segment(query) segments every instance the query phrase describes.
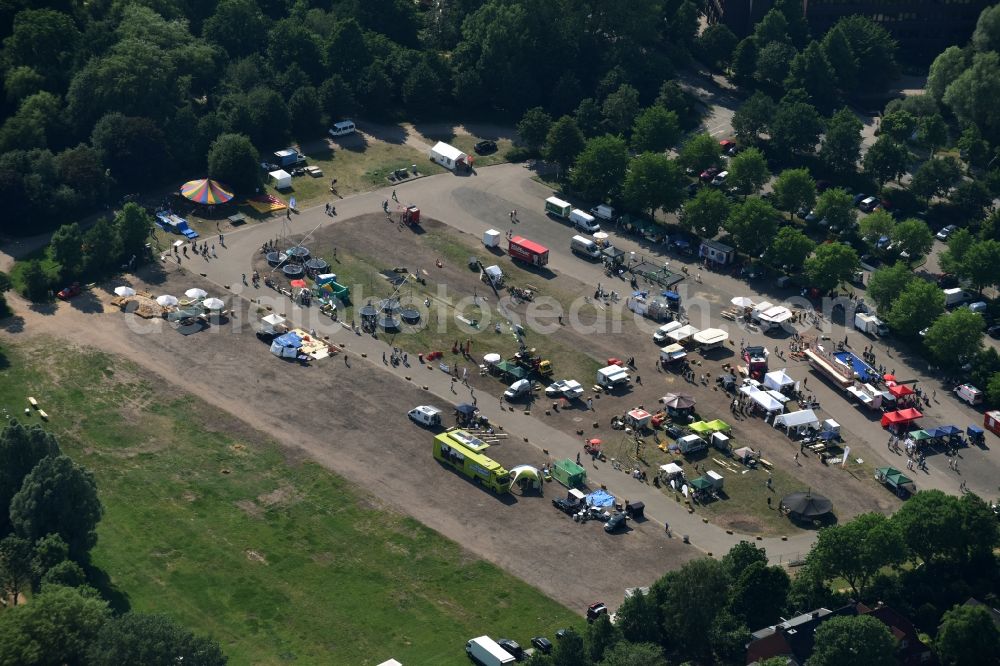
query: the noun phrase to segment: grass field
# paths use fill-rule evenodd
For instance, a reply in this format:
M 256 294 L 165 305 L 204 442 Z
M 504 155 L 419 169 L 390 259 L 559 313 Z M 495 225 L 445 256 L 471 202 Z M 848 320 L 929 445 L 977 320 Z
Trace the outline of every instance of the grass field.
M 48 427 L 58 435 L 65 452 L 94 472 L 105 509 L 93 558 L 134 611 L 169 613 L 182 623 L 219 641 L 234 664 L 322 663 L 327 664 L 376 664 L 392 656 L 408 664 L 467 664 L 463 643 L 474 634 L 508 635 L 526 645 L 530 637 L 580 622 L 569 610 L 414 521 L 378 507 L 371 498 L 314 464 L 290 458 L 288 452 L 232 419 L 175 390 L 164 387 L 122 360 L 96 353 L 52 354 L 53 340 L 40 340 L 29 346 L 7 347 L 0 359 L 0 401 L 5 417 L 22 413 L 28 395 L 36 397 L 51 417 Z

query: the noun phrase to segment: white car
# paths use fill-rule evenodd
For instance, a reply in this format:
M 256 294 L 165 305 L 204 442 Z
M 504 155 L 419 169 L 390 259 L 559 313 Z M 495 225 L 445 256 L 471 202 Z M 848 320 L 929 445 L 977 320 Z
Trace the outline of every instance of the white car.
M 561 380 L 552 384 L 545 389 L 545 392 L 548 397 L 564 397 L 569 400 L 580 398 L 584 392 L 583 386 L 578 382 L 574 380 Z
M 529 380 L 525 379 L 521 379 L 514 382 L 504 393 L 504 398 L 508 400 L 513 400 L 529 393 L 531 389 L 531 384 Z
M 947 240 L 957 229 L 957 225 L 948 225 L 943 228 L 936 234 L 936 238 L 943 241 Z
M 722 171 L 715 176 L 711 181 L 711 184 L 715 186 L 719 186 L 723 184 L 726 180 L 729 174 L 728 171 Z

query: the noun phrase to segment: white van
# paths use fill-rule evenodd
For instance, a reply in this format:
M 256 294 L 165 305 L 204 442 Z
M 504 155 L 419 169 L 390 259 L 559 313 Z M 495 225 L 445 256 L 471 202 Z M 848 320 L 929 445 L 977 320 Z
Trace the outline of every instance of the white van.
M 570 212 L 569 219 L 577 229 L 589 233 L 593 233 L 600 231 L 600 227 L 593 216 L 579 209 L 574 209 Z
M 441 425 L 441 420 L 442 410 L 432 406 L 424 405 L 416 407 L 408 412 L 408 417 L 417 424 L 427 427 L 437 427 Z
M 335 123 L 329 131 L 329 134 L 334 137 L 338 137 L 348 135 L 353 133 L 357 130 L 355 124 L 349 120 L 339 122 Z
M 711 184 L 715 186 L 720 186 L 724 184 L 729 174 L 728 171 L 723 171 L 719 173 L 712 179 Z
M 601 249 L 594 241 L 579 235 L 574 235 L 571 240 L 571 251 L 589 259 L 598 259 L 601 255 Z

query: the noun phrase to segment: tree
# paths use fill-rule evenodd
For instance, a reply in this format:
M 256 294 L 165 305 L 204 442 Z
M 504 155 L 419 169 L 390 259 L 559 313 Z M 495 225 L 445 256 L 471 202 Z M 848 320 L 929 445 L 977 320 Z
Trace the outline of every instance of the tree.
M 627 147 L 623 139 L 609 135 L 588 139 L 582 152 L 578 155 L 574 171 L 571 178 L 573 186 L 590 199 L 603 200 L 611 194 L 617 193 L 621 188 L 624 181 L 629 161 Z
M 873 246 L 877 245 L 881 238 L 890 238 L 896 224 L 895 220 L 889 212 L 880 208 L 861 219 L 859 226 L 859 232 L 862 238 L 868 243 Z
M 586 650 L 584 642 L 581 636 L 570 628 L 563 637 L 563 638 L 557 641 L 552 653 L 552 658 L 553 666 L 576 666 L 589 663 L 586 656 Z
M 974 126 L 969 126 L 964 129 L 956 144 L 960 151 L 960 153 L 967 162 L 972 165 L 982 167 L 986 166 L 991 158 L 988 143 L 983 139 L 980 131 Z
M 656 643 L 646 642 L 635 643 L 631 642 L 622 642 L 615 645 L 600 662 L 600 666 L 667 666 L 668 662 L 664 658 L 662 649 Z
M 788 21 L 783 12 L 776 8 L 772 8 L 764 16 L 754 27 L 754 36 L 758 43 L 765 45 L 772 42 L 780 42 L 787 43 L 789 40 L 788 29 Z
M 779 103 L 770 125 L 770 134 L 773 142 L 778 149 L 789 153 L 796 152 L 806 154 L 814 154 L 823 126 L 822 120 L 814 106 L 803 102 L 787 102 L 783 100 Z
M 948 139 L 948 130 L 947 125 L 942 117 L 939 113 L 926 116 L 922 116 L 917 119 L 916 136 L 918 142 L 929 149 L 932 154 L 939 148 L 947 143 Z
M 608 614 L 603 614 L 587 626 L 586 643 L 590 659 L 594 663 L 600 662 L 612 647 L 623 640 L 621 629 L 611 623 Z
M 973 287 L 980 291 L 985 287 L 1000 283 L 1000 242 L 992 240 L 974 242 L 967 250 L 957 268 L 957 272 L 961 277 L 969 279 Z
M 734 580 L 746 569 L 751 565 L 755 563 L 759 563 L 767 565 L 768 561 L 765 549 L 757 546 L 751 542 L 746 540 L 742 540 L 730 548 L 730 549 L 722 558 L 722 562 L 726 570 L 729 577 Z
M 620 630 L 625 641 L 632 643 L 659 643 L 662 638 L 657 616 L 657 610 L 652 601 L 647 595 L 640 592 L 629 596 L 624 600 L 617 613 L 617 625 Z
M 730 200 L 722 192 L 715 188 L 701 188 L 694 197 L 684 205 L 680 218 L 681 223 L 690 230 L 703 238 L 714 238 L 729 215 L 730 209 Z
M 919 331 L 930 326 L 944 311 L 944 294 L 935 284 L 921 279 L 910 279 L 896 296 L 891 308 L 886 311 L 886 320 L 893 331 L 902 336 L 913 338 L 917 336 Z
M 309 86 L 304 86 L 296 90 L 289 99 L 288 106 L 290 125 L 293 135 L 301 140 L 310 139 L 321 131 L 321 106 L 319 94 L 316 88 Z
M 153 223 L 152 218 L 144 208 L 133 202 L 129 202 L 119 211 L 114 220 L 114 227 L 116 239 L 116 245 L 120 250 L 127 262 L 131 262 L 133 258 L 144 255 L 145 245 L 153 229 Z
M 4 41 L 3 56 L 7 66 L 29 66 L 51 86 L 63 84 L 71 72 L 73 61 L 81 35 L 71 16 L 65 13 L 48 8 L 40 9 L 31 8 L 20 11 L 14 16 L 13 29 Z M 28 3 L 16 7 L 31 7 Z
M 256 150 L 247 136 L 236 134 L 221 134 L 211 145 L 207 158 L 209 176 L 234 188 L 239 192 L 249 193 L 256 190 L 259 185 L 260 169 L 258 163 Z
M 680 137 L 680 127 L 677 114 L 658 105 L 654 105 L 643 110 L 636 118 L 633 126 L 631 144 L 633 149 L 638 152 L 663 152 L 675 145 Z
M 172 666 L 179 663 L 201 666 L 223 666 L 227 661 L 218 644 L 209 639 L 197 636 L 165 615 L 150 615 L 130 612 L 105 622 L 87 651 L 87 663 L 93 666 L 115 666 L 119 664 L 145 664 L 149 666 Z
M 927 255 L 933 246 L 934 236 L 926 223 L 919 219 L 909 218 L 895 225 L 890 234 L 895 248 L 907 253 L 911 258 L 915 259 Z
M 714 663 L 725 664 L 737 664 L 744 659 L 746 652 L 746 646 L 750 639 L 750 631 L 742 618 L 735 615 L 728 609 L 724 609 L 717 614 L 708 630 L 709 639 L 715 659 Z
M 739 40 L 729 27 L 722 24 L 714 24 L 706 28 L 697 39 L 696 48 L 700 60 L 712 69 L 725 69 L 728 65 L 731 56 Z
M 904 110 L 898 110 L 886 114 L 882 119 L 879 126 L 880 132 L 887 135 L 896 141 L 902 143 L 908 141 L 916 128 L 916 118 L 911 114 Z
M 732 236 L 737 247 L 751 256 L 758 256 L 766 249 L 777 232 L 779 213 L 768 203 L 762 199 L 754 197 L 732 207 L 730 213 L 725 222 L 725 228 Z
M 909 152 L 904 145 L 898 143 L 887 135 L 882 135 L 868 150 L 863 157 L 863 170 L 866 175 L 876 180 L 880 187 L 890 180 L 897 179 L 907 172 L 909 157 Z
M 107 602 L 73 588 L 56 586 L 35 596 L 30 604 L 24 604 L 0 614 L 0 664 L 72 664 L 83 663 L 84 653 L 110 615 Z
M 816 250 L 813 256 L 807 259 L 804 264 L 804 269 L 812 285 L 822 290 L 826 291 L 834 289 L 837 285 L 848 281 L 858 269 L 859 265 L 858 255 L 854 249 L 842 243 L 821 244 Z
M 103 510 L 97 495 L 96 486 L 92 474 L 65 456 L 44 457 L 25 478 L 21 488 L 11 500 L 10 509 L 11 522 L 17 534 L 34 541 L 50 533 L 59 534 L 68 545 L 70 556 L 78 561 L 83 559 L 96 542 L 96 526 L 101 517 Z
M 977 241 L 969 229 L 959 229 L 950 236 L 947 243 L 947 248 L 940 254 L 939 263 L 944 271 L 956 273 L 962 272 L 966 254 Z
M 102 275 L 110 267 L 115 258 L 121 254 L 111 223 L 106 217 L 100 217 L 84 236 L 83 245 L 83 270 L 93 275 Z
M 60 226 L 53 234 L 50 241 L 50 246 L 53 260 L 60 264 L 63 278 L 75 276 L 81 268 L 83 256 L 83 235 L 78 224 L 74 223 Z
M 559 165 L 561 172 L 566 173 L 573 164 L 585 145 L 584 137 L 573 116 L 564 116 L 553 123 L 546 138 L 545 148 L 543 152 L 545 159 L 554 162 Z
M 793 218 L 794 213 L 799 210 L 811 210 L 816 200 L 816 185 L 807 168 L 798 168 L 796 169 L 786 169 L 779 174 L 773 186 L 774 193 L 780 207 L 789 212 L 789 220 Z
M 918 195 L 927 198 L 946 195 L 951 188 L 961 177 L 961 171 L 957 162 L 952 157 L 932 158 L 923 163 L 914 174 L 909 188 Z
M 41 302 L 50 297 L 51 282 L 39 260 L 33 259 L 24 262 L 21 277 L 24 288 L 24 296 L 35 302 Z
M 607 96 L 601 107 L 605 121 L 612 132 L 623 133 L 627 131 L 635 121 L 640 107 L 638 90 L 629 84 L 622 84 L 617 90 Z
M 737 139 L 741 144 L 756 145 L 760 140 L 760 135 L 766 132 L 775 113 L 776 106 L 772 98 L 761 92 L 757 91 L 752 95 L 733 113 L 732 126 Z
M 859 157 L 862 140 L 862 122 L 846 107 L 837 111 L 828 122 L 822 141 L 819 156 L 821 161 L 834 171 L 843 174 L 852 173 L 856 168 Z
M 857 15 L 840 18 L 831 30 L 841 30 L 857 63 L 857 71 L 863 72 L 865 76 L 859 76 L 856 82 L 859 90 L 866 93 L 870 93 L 885 90 L 890 82 L 897 77 L 899 72 L 896 56 L 897 45 L 887 31 L 880 25 L 865 17 Z
M 27 428 L 18 421 L 11 421 L 0 433 L 0 534 L 8 534 L 12 528 L 9 521 L 11 500 L 21 488 L 24 480 L 41 460 L 47 456 L 57 456 L 61 453 L 56 438 L 37 425 Z
M 790 579 L 787 573 L 779 567 L 772 567 L 760 562 L 755 562 L 736 574 L 731 592 L 730 609 L 734 615 L 747 624 L 768 625 L 778 621 L 785 607 L 790 584 Z
M 552 117 L 541 107 L 534 107 L 526 111 L 516 126 L 517 133 L 526 146 L 533 151 L 538 151 L 545 143 L 549 131 L 552 125 Z
M 584 98 L 579 104 L 574 112 L 574 116 L 579 126 L 585 137 L 590 138 L 597 136 L 600 132 L 602 119 L 599 105 L 593 98 Z
M 731 58 L 732 79 L 736 84 L 744 85 L 751 83 L 756 70 L 759 49 L 756 39 L 751 36 L 742 40 L 736 45 Z
M 679 162 L 685 167 L 700 173 L 706 169 L 719 166 L 722 160 L 719 143 L 711 135 L 702 133 L 694 136 L 680 149 Z
M 969 54 L 963 49 L 954 45 L 947 48 L 935 58 L 930 67 L 926 85 L 926 91 L 936 102 L 941 102 L 948 85 L 964 72 L 970 63 Z
M 818 42 L 812 41 L 805 49 L 792 58 L 784 84 L 785 90 L 800 89 L 805 90 L 814 105 L 819 108 L 827 110 L 831 109 L 837 97 L 836 87 L 830 84 L 835 76 L 834 71 L 827 59 L 823 49 Z
M 939 628 L 935 645 L 938 657 L 945 666 L 961 666 L 965 664 L 986 664 L 1000 662 L 1000 632 L 991 617 L 988 608 L 981 606 L 957 605 L 944 614 Z
M 780 228 L 766 252 L 765 257 L 770 264 L 781 267 L 788 272 L 796 272 L 801 269 L 805 261 L 815 249 L 816 245 L 812 240 L 797 228 L 787 226 Z
M 828 580 L 837 577 L 843 578 L 851 587 L 854 597 L 859 600 L 865 600 L 868 585 L 880 569 L 899 565 L 905 557 L 905 545 L 903 537 L 896 524 L 882 514 L 866 513 L 857 516 L 845 524 L 831 526 L 820 530 L 817 541 L 806 559 Z
M 930 327 L 924 338 L 924 343 L 937 365 L 947 372 L 957 372 L 982 349 L 984 321 L 980 315 L 967 309 L 960 309 L 948 315 L 939 317 Z
M 163 173 L 169 161 L 166 140 L 161 128 L 151 118 L 126 116 L 121 113 L 112 112 L 102 116 L 93 127 L 91 134 L 91 143 L 100 156 L 101 161 L 114 179 L 128 186 L 140 186 L 154 181 Z
M 757 42 L 761 45 L 757 55 L 756 70 L 754 76 L 757 81 L 766 86 L 776 89 L 780 87 L 788 72 L 789 62 L 793 60 L 797 53 L 795 47 L 787 43 L 778 41 L 762 42 L 758 37 Z
M 872 299 L 880 311 L 889 311 L 894 301 L 904 288 L 913 278 L 913 274 L 907 265 L 901 261 L 891 266 L 884 266 L 879 268 L 870 275 L 867 287 L 867 293 Z
M 213 15 L 206 20 L 203 26 L 202 33 L 206 40 L 219 45 L 232 56 L 248 55 L 266 41 L 267 33 L 267 21 L 255 0 L 220 0 Z
M 31 541 L 10 535 L 0 540 L 0 593 L 4 600 L 11 598 L 13 606 L 18 606 L 21 593 L 29 587 L 32 577 L 32 546 Z
M 1000 109 L 992 102 L 1000 98 L 1000 54 L 992 52 L 974 54 L 971 66 L 948 84 L 942 99 L 963 125 L 975 125 L 988 140 L 995 142 L 1000 138 Z
M 980 14 L 971 40 L 972 46 L 979 52 L 1000 51 L 1000 11 L 997 6 L 986 7 Z
M 737 192 L 745 196 L 758 193 L 771 177 L 764 155 L 757 148 L 748 148 L 732 158 L 727 169 L 729 173 L 728 182 L 734 186 Z
M 814 649 L 805 666 L 842 666 L 846 664 L 864 664 L 872 666 L 892 666 L 897 663 L 895 656 L 895 641 L 887 626 L 876 618 L 869 615 L 841 616 L 828 619 L 816 629 Z
M 683 654 L 693 656 L 711 654 L 711 642 L 706 630 L 727 603 L 730 580 L 723 562 L 709 558 L 699 558 L 686 563 L 677 571 L 668 573 L 655 584 L 651 592 L 661 599 L 661 612 L 663 616 L 664 628 L 673 645 L 683 646 Z
M 834 27 L 826 32 L 823 38 L 822 45 L 828 62 L 834 74 L 834 79 L 838 87 L 843 91 L 851 90 L 856 85 L 859 73 L 858 62 L 842 27 Z
M 657 208 L 671 213 L 679 207 L 684 197 L 681 187 L 684 179 L 681 170 L 675 162 L 662 153 L 644 153 L 632 160 L 625 178 L 623 196 L 630 206 L 636 210 L 649 211 L 650 216 L 653 217 Z
M 974 220 L 981 219 L 986 212 L 992 205 L 993 197 L 988 188 L 981 180 L 961 180 L 950 194 L 950 201 L 963 217 Z
M 819 195 L 815 209 L 815 215 L 821 220 L 826 220 L 830 228 L 834 230 L 848 230 L 855 227 L 857 216 L 857 212 L 853 204 L 853 199 L 847 191 L 840 188 L 831 188 Z

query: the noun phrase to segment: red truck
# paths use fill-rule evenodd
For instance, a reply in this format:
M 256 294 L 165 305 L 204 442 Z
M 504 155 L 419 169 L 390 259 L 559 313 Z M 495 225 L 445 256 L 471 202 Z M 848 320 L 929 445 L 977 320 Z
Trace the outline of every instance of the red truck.
M 513 236 L 509 241 L 508 252 L 512 259 L 522 261 L 531 265 L 541 267 L 547 265 L 549 257 L 549 250 L 545 247 L 539 244 L 519 236 Z

